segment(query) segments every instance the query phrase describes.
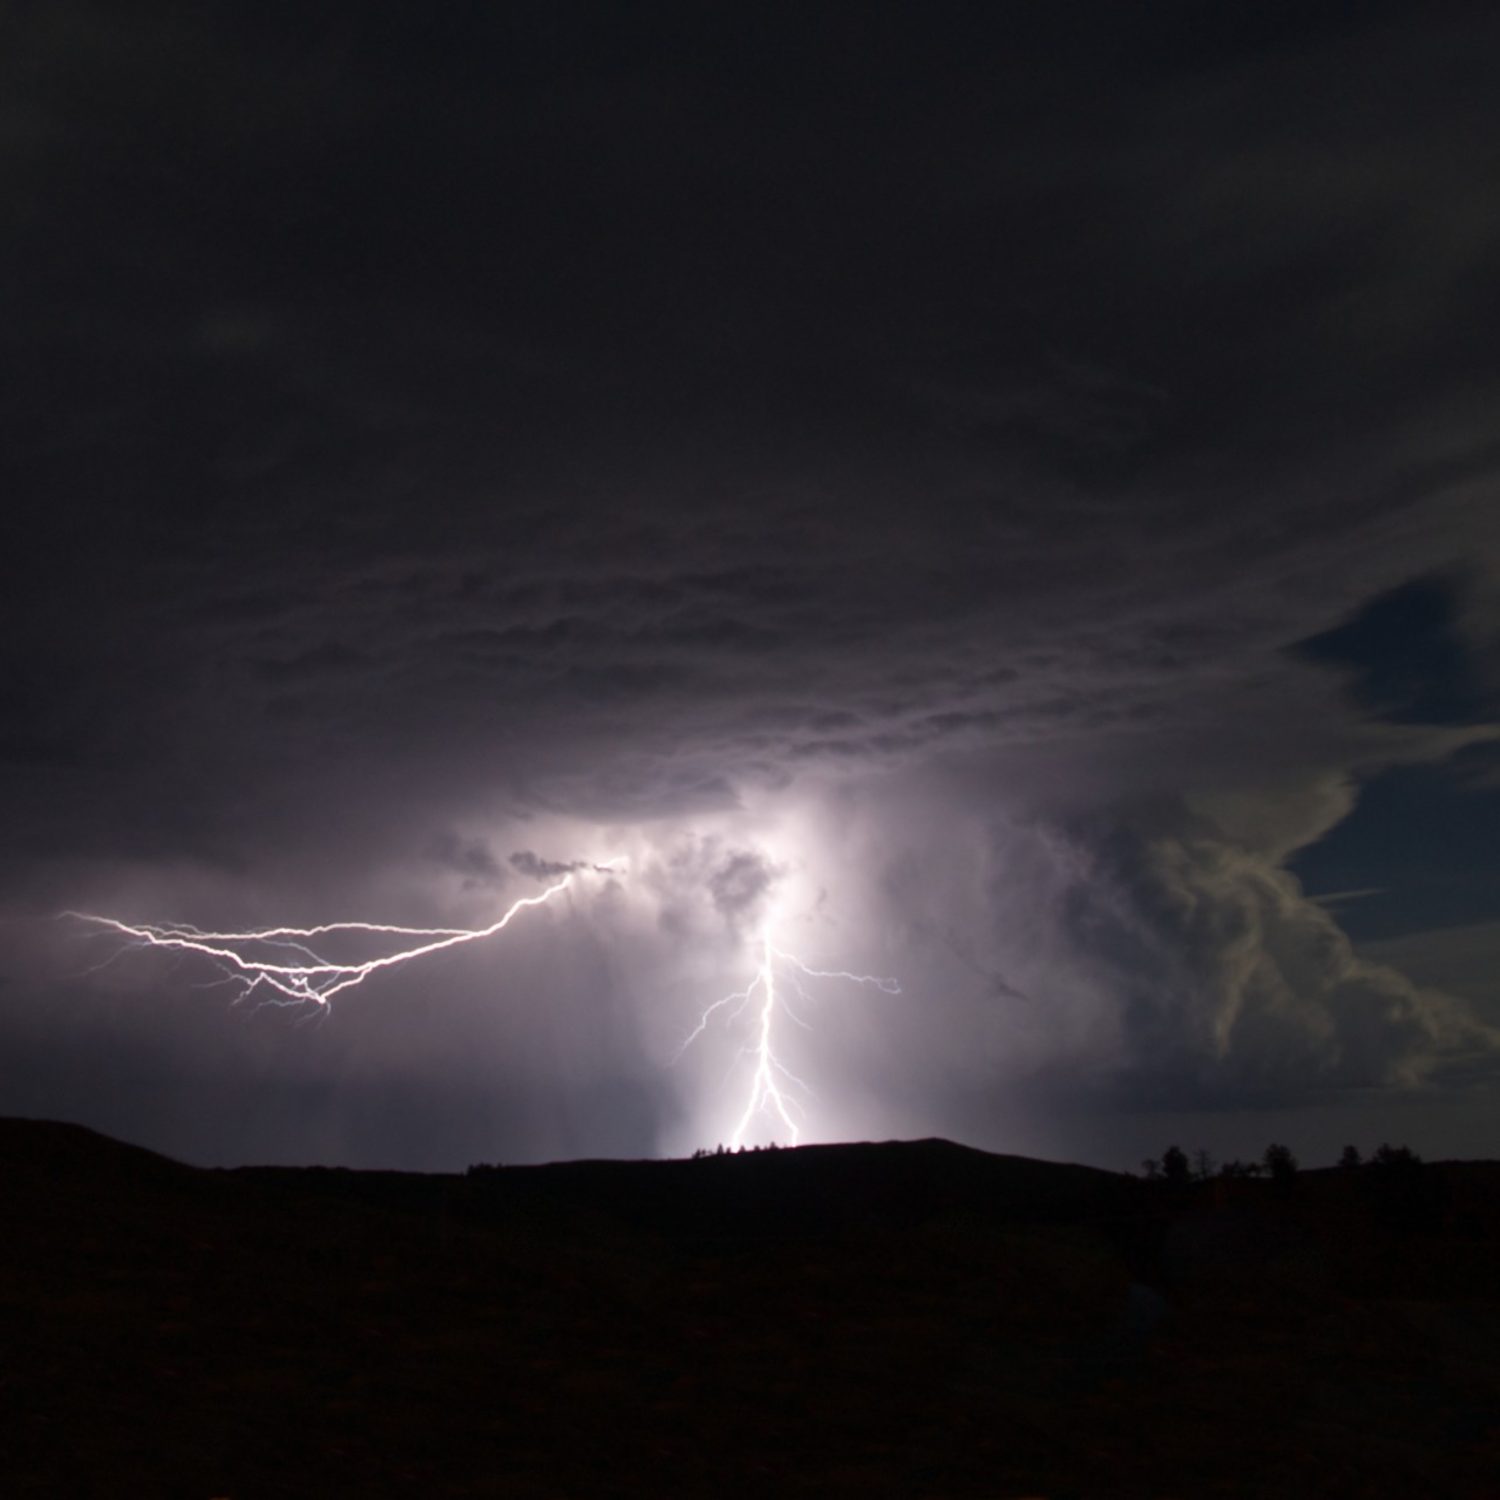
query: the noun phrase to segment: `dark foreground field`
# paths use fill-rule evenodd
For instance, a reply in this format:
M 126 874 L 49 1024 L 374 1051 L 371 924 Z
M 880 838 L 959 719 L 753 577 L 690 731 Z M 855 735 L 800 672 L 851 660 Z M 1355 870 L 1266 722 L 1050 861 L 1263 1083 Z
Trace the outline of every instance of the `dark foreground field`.
M 196 1171 L 70 1126 L 0 1120 L 0 1494 L 77 1496 L 656 1495 L 1496 1496 L 1500 1485 L 1500 1164 L 1428 1166 L 1416 1187 L 1359 1172 L 1302 1174 L 1287 1194 L 1260 1180 L 1206 1185 L 1185 1194 L 1101 1172 L 987 1155 L 941 1142 L 828 1147 L 669 1163 L 583 1163 L 446 1177 L 311 1170 Z

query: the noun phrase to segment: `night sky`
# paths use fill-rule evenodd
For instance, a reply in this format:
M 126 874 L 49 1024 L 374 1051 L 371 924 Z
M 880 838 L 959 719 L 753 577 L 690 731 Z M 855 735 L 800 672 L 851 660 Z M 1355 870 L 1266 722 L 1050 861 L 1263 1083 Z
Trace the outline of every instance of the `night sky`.
M 705 1005 L 749 982 L 765 925 L 812 967 L 893 977 L 902 992 L 811 980 L 777 1031 L 812 1141 L 941 1135 L 991 1149 L 1133 1167 L 1171 1142 L 1241 1157 L 1283 1139 L 1310 1165 L 1391 1139 L 1431 1156 L 1500 1156 L 1500 361 L 1500 19 L 1491 7 L 1287 4 L 655 5 L 49 3 L 8 7 L 0 42 L 5 384 L 0 689 L 0 1112 L 77 1120 L 198 1163 L 274 1161 L 453 1169 L 471 1162 L 678 1154 L 727 1139 L 744 1100 L 753 1013 L 726 1007 L 678 1058 Z M 424 927 L 482 927 L 560 864 L 621 858 L 493 938 L 380 974 L 321 1009 L 237 1004 L 209 961 L 129 950 L 61 910 L 220 929 L 360 920 Z

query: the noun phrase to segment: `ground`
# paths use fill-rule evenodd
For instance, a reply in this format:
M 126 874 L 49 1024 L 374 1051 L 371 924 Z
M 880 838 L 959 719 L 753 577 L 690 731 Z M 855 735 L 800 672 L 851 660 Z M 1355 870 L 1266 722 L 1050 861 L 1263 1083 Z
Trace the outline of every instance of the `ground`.
M 437 1176 L 284 1169 L 198 1171 L 67 1125 L 0 1120 L 0 1172 L 7 1208 L 0 1258 L 0 1491 L 8 1496 L 579 1495 L 1203 1496 L 1491 1495 L 1500 1464 L 1500 1163 L 1428 1166 L 1419 1192 L 1360 1173 L 1302 1173 L 1285 1193 L 1260 1180 L 1175 1190 L 1107 1173 L 979 1153 L 941 1142 L 829 1147 L 663 1163 L 582 1163 Z

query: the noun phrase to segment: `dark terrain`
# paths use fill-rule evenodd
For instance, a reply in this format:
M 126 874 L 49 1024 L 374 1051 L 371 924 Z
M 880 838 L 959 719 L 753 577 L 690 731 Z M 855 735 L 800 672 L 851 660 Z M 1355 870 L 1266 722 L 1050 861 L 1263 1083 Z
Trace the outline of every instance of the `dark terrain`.
M 600 1495 L 1495 1496 L 1500 1486 L 1500 1163 L 1444 1163 L 1394 1181 L 1366 1169 L 1302 1173 L 1287 1188 L 1262 1180 L 1211 1181 L 1179 1189 L 1084 1168 L 989 1155 L 938 1141 L 812 1148 L 675 1162 L 593 1162 L 433 1176 L 312 1169 L 195 1170 L 69 1125 L 0 1119 L 5 1225 L 0 1254 L 0 1491 L 9 1496 Z

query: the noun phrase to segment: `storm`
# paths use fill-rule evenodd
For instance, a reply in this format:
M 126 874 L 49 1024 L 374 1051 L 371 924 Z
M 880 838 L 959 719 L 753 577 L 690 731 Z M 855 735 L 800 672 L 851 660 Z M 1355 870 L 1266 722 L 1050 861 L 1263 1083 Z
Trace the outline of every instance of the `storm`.
M 0 698 L 0 1113 L 77 1121 L 199 1164 L 276 1162 L 432 1169 L 581 1157 L 685 1155 L 720 1143 L 945 1137 L 988 1149 L 1132 1168 L 1173 1139 L 1231 1158 L 1288 1138 L 1310 1162 L 1396 1138 L 1431 1156 L 1493 1155 L 1500 1060 L 1500 422 L 1495 15 L 1485 7 L 709 6 L 123 5 L 61 0 L 7 17 L 0 154 L 6 283 Z M 377 969 L 325 1001 L 258 986 L 191 944 L 159 947 L 74 914 L 210 934 L 354 923 L 471 932 L 556 886 L 496 933 Z M 348 930 L 255 961 L 362 963 Z M 763 1065 L 787 1102 L 755 1094 Z

